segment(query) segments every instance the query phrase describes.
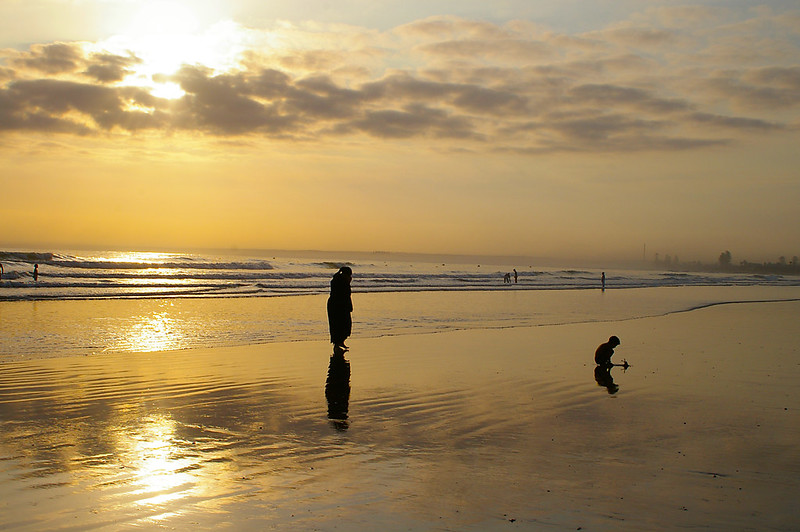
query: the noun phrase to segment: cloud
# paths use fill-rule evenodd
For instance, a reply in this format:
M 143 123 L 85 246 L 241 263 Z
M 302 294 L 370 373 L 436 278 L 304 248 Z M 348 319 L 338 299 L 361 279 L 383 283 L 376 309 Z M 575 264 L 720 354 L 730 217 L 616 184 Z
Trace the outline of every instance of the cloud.
M 142 60 L 132 54 L 126 57 L 110 54 L 101 54 L 92 54 L 83 74 L 101 83 L 106 83 L 119 82 L 132 72 L 130 67 L 142 63 Z
M 173 123 L 181 129 L 196 129 L 222 135 L 237 135 L 258 131 L 273 133 L 282 133 L 290 129 L 295 120 L 291 115 L 282 115 L 277 104 L 267 104 L 250 97 L 251 87 L 250 79 L 242 74 L 210 75 L 210 71 L 194 67 L 185 67 L 174 77 L 187 94 L 174 105 Z
M 778 131 L 788 129 L 785 125 L 764 120 L 742 117 L 734 117 L 724 116 L 707 113 L 696 112 L 689 115 L 692 120 L 699 124 L 708 125 L 712 125 L 723 128 L 730 129 L 754 130 L 769 131 Z
M 691 108 L 691 104 L 684 100 L 659 98 L 648 91 L 640 88 L 619 86 L 607 84 L 586 84 L 572 88 L 569 93 L 576 101 L 580 102 L 598 104 L 609 106 L 635 106 L 642 109 L 660 113 L 667 113 L 686 110 Z
M 36 71 L 45 74 L 57 74 L 76 71 L 82 66 L 84 54 L 81 46 L 76 44 L 60 43 L 32 45 L 30 51 L 17 54 L 11 58 L 10 63 L 15 69 Z
M 351 126 L 370 135 L 383 138 L 409 138 L 418 136 L 440 138 L 478 138 L 477 134 L 472 130 L 469 120 L 463 117 L 452 116 L 444 111 L 418 104 L 413 104 L 401 110 L 385 110 L 367 111 L 361 119 L 352 122 Z
M 269 52 L 256 44 L 242 50 L 242 63 L 225 71 L 200 64 L 184 66 L 174 73 L 150 76 L 153 83 L 175 82 L 185 94 L 174 100 L 159 99 L 141 71 L 144 62 L 135 52 L 115 53 L 75 43 L 39 44 L 24 52 L 2 51 L 7 66 L 0 65 L 0 131 L 49 131 L 60 134 L 134 133 L 138 131 L 199 133 L 220 141 L 265 137 L 284 140 L 328 140 L 364 136 L 385 140 L 402 139 L 441 143 L 440 148 L 487 149 L 516 152 L 678 150 L 730 144 L 752 132 L 771 134 L 793 131 L 800 94 L 800 67 L 786 59 L 789 44 L 761 53 L 759 62 L 770 56 L 770 63 L 745 67 L 716 52 L 734 42 L 714 25 L 730 22 L 732 10 L 679 8 L 650 11 L 614 27 L 581 35 L 564 35 L 522 22 L 502 25 L 445 17 L 422 20 L 380 34 L 341 26 L 341 39 L 330 28 L 292 27 L 247 42 L 285 43 Z M 772 15 L 760 23 L 744 24 L 754 15 L 740 14 L 741 28 L 775 27 Z M 690 21 L 695 29 L 677 30 L 680 21 Z M 350 54 L 342 42 L 358 43 Z
M 26 130 L 68 132 L 87 134 L 94 129 L 109 130 L 116 127 L 128 131 L 159 127 L 163 125 L 159 114 L 129 110 L 132 106 L 146 108 L 158 107 L 159 101 L 145 90 L 131 87 L 112 88 L 90 84 L 48 79 L 34 80 L 19 80 L 12 83 L 0 94 L 0 100 L 3 104 L 0 114 L 0 130 Z
M 502 59 L 515 60 L 523 59 L 528 60 L 535 58 L 541 60 L 552 56 L 553 52 L 548 44 L 541 42 L 518 39 L 486 40 L 458 40 L 439 42 L 422 46 L 420 49 L 424 52 L 444 58 L 454 59 L 471 58 L 481 58 L 498 60 Z
M 761 109 L 790 109 L 800 105 L 800 67 L 770 67 L 743 71 L 729 71 L 717 73 L 705 81 L 705 86 L 712 94 L 730 101 L 739 108 L 756 110 Z
M 34 44 L 27 52 L 6 51 L 8 63 L 17 71 L 16 75 L 28 76 L 39 74 L 54 76 L 79 73 L 101 83 L 109 83 L 121 81 L 132 72 L 129 68 L 143 61 L 131 53 L 126 56 L 122 56 L 108 53 L 92 53 L 87 55 L 84 44 L 71 43 Z
M 694 5 L 679 5 L 677 6 L 668 6 L 652 8 L 647 10 L 641 15 L 635 16 L 634 19 L 641 23 L 649 23 L 655 21 L 667 28 L 682 29 L 689 27 L 707 27 L 716 23 L 717 24 L 731 16 L 731 12 L 725 8 L 708 6 Z

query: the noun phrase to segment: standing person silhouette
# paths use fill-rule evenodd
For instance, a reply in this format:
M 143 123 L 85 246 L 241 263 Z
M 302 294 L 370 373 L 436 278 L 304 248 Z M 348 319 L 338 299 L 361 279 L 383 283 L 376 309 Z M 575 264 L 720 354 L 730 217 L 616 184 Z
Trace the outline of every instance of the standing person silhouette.
M 38 281 L 39 272 L 38 271 L 39 265 L 37 264 L 35 264 L 33 275 L 34 281 Z
M 351 293 L 352 268 L 345 266 L 340 268 L 331 281 L 331 288 L 330 295 L 327 302 L 327 309 L 331 341 L 335 348 L 347 350 L 348 348 L 344 343 L 345 339 L 350 336 L 352 328 L 352 322 L 351 313 L 353 309 Z

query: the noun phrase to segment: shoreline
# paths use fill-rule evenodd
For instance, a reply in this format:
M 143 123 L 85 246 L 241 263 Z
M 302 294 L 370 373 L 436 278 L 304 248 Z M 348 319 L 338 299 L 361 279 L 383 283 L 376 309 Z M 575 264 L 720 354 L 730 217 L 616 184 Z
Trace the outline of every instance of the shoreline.
M 258 298 L 89 300 L 0 303 L 0 364 L 10 360 L 69 356 L 97 355 L 109 352 L 147 352 L 321 340 L 327 338 L 326 294 L 292 297 Z M 657 316 L 730 302 L 800 300 L 800 287 L 661 287 L 620 290 L 514 291 L 409 292 L 403 293 L 354 293 L 354 338 L 371 338 L 455 330 L 488 330 L 587 322 L 603 322 Z

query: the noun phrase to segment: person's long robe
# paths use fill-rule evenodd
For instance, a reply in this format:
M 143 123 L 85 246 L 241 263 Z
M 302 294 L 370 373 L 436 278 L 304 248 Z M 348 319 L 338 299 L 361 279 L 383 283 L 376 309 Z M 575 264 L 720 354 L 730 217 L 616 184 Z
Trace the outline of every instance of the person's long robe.
M 350 336 L 352 329 L 352 322 L 351 313 L 353 309 L 350 284 L 344 274 L 337 272 L 333 277 L 331 281 L 331 291 L 327 303 L 327 309 L 331 340 L 334 345 L 342 345 L 346 339 Z

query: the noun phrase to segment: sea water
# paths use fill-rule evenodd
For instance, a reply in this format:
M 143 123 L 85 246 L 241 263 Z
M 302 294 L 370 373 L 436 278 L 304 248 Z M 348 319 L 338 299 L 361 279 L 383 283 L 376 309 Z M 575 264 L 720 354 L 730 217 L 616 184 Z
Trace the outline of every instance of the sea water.
M 355 270 L 352 285 L 354 304 L 354 338 L 465 329 L 516 327 L 641 318 L 723 303 L 800 298 L 800 277 L 772 275 L 667 272 L 651 270 L 605 270 L 606 290 L 602 290 L 600 269 L 541 267 L 530 264 L 461 263 L 380 253 L 353 256 L 326 253 L 229 255 L 169 253 L 73 252 L 2 252 L 0 258 L 4 271 L 0 284 L 0 360 L 112 352 L 137 352 L 257 344 L 266 342 L 328 339 L 325 306 L 331 275 L 343 264 Z M 38 278 L 34 279 L 34 264 L 38 264 Z

